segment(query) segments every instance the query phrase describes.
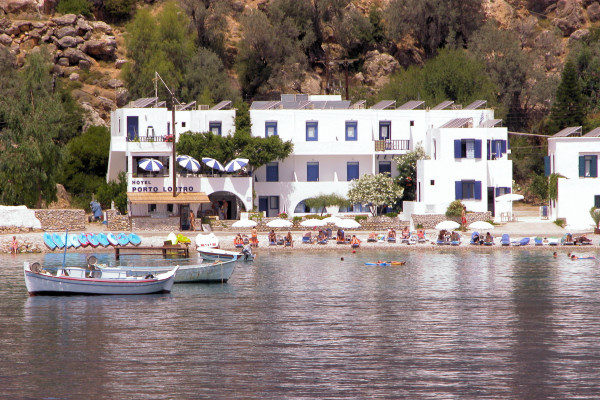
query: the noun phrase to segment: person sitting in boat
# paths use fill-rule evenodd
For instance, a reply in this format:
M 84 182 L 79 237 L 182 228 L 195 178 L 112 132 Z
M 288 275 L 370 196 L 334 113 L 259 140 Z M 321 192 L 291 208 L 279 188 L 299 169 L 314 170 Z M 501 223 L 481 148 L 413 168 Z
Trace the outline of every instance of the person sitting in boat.
M 377 240 L 377 236 L 375 232 L 374 231 L 369 234 L 368 239 L 367 241 L 370 242 L 376 242 Z
M 274 231 L 275 230 L 271 230 L 268 235 L 269 243 L 271 245 L 275 245 L 277 241 L 276 239 L 276 235 Z
M 360 246 L 361 241 L 355 236 L 357 235 L 353 235 L 350 242 L 352 248 L 356 248 Z
M 240 233 L 238 233 L 234 239 L 234 245 L 236 248 L 241 247 L 243 247 L 244 243 L 242 237 Z
M 292 235 L 290 231 L 288 231 L 287 235 L 286 235 L 284 240 L 285 242 L 285 246 L 289 246 L 293 248 L 293 240 Z

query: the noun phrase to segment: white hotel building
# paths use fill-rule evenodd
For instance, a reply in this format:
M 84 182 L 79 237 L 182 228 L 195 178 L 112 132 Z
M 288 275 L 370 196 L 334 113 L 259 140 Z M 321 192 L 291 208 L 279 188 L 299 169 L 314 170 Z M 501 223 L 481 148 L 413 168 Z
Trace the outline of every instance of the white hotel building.
M 431 159 L 418 162 L 417 201 L 404 203 L 405 213 L 444 213 L 451 200 L 461 199 L 470 211 L 494 211 L 496 196 L 510 192 L 512 187 L 512 162 L 508 160 L 507 128 L 495 127 L 501 120 L 494 120 L 493 109 L 480 109 L 486 102 L 480 100 L 462 108 L 448 101 L 430 109 L 422 109 L 423 101 L 411 101 L 397 108 L 394 101 L 383 101 L 369 108 L 364 108 L 364 101 L 353 105 L 337 96 L 282 95 L 280 101 L 255 101 L 250 110 L 253 136 L 279 135 L 282 140 L 292 140 L 295 150 L 290 157 L 259 168 L 255 174 L 255 183 L 259 210 L 272 217 L 283 211 L 293 214 L 306 212 L 303 200 L 322 194 L 335 193 L 345 197 L 350 187 L 350 181 L 364 174 L 390 173 L 395 178 L 398 174 L 394 157 L 415 149 L 420 143 Z M 350 208 L 355 212 L 367 211 L 357 205 Z
M 590 228 L 594 223 L 589 212 L 592 207 L 600 208 L 600 179 L 598 175 L 598 160 L 600 153 L 600 127 L 582 135 L 582 127 L 569 127 L 548 138 L 548 155 L 545 159 L 545 165 L 546 175 L 553 173 L 559 174 L 557 190 L 558 195 L 556 200 L 550 202 L 550 219 L 564 218 L 569 226 L 577 228 Z
M 176 166 L 178 197 L 172 197 L 172 142 L 165 142 L 165 136 L 171 135 L 172 113 L 155 99 L 141 99 L 113 112 L 111 116 L 111 149 L 107 178 L 114 181 L 122 170 L 127 174 L 130 216 L 140 218 L 179 218 L 180 229 L 185 229 L 190 208 L 199 216 L 211 211 L 208 202 L 227 201 L 230 219 L 238 219 L 241 211 L 252 210 L 252 178 L 256 195 L 255 205 L 269 217 L 285 212 L 292 215 L 305 213 L 304 199 L 323 194 L 347 195 L 351 180 L 366 174 L 389 173 L 395 178 L 398 174 L 394 156 L 405 154 L 421 144 L 431 159 L 418 162 L 417 199 L 413 202 L 404 202 L 405 214 L 443 213 L 452 200 L 461 199 L 470 211 L 496 211 L 495 196 L 510 192 L 512 184 L 512 162 L 508 160 L 507 128 L 497 127 L 501 120 L 495 120 L 493 109 L 482 108 L 486 101 L 477 101 L 465 107 L 456 106 L 450 101 L 425 109 L 422 101 L 411 101 L 397 108 L 394 101 L 383 101 L 367 109 L 364 101 L 352 104 L 338 96 L 282 95 L 279 101 L 253 101 L 250 110 L 253 136 L 266 137 L 274 134 L 294 144 L 293 154 L 281 161 L 275 161 L 257 169 L 253 177 L 240 177 L 227 174 L 214 176 L 189 175 Z M 176 141 L 180 132 L 213 132 L 223 135 L 233 135 L 235 111 L 225 102 L 212 108 L 193 109 L 180 107 L 175 111 Z M 137 163 L 143 158 L 154 158 L 163 162 L 165 168 L 157 174 L 140 170 Z M 366 212 L 360 204 L 339 211 Z

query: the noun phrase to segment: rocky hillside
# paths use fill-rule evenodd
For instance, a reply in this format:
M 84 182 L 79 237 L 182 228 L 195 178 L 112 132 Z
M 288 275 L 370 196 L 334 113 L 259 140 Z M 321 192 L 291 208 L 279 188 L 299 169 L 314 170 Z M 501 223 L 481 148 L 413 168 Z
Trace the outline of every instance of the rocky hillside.
M 71 15 L 49 15 L 43 12 L 53 8 L 51 1 L 35 0 L 0 0 L 0 43 L 16 55 L 18 63 L 23 63 L 25 55 L 44 44 L 54 59 L 54 73 L 68 82 L 74 96 L 87 113 L 87 124 L 108 124 L 111 109 L 124 105 L 129 99 L 128 92 L 119 78 L 120 69 L 127 61 L 121 30 L 104 22 L 89 20 L 81 16 Z M 501 27 L 517 31 L 534 45 L 541 43 L 552 43 L 542 47 L 546 53 L 541 62 L 547 63 L 545 70 L 550 74 L 560 72 L 569 41 L 580 40 L 591 34 L 590 30 L 600 19 L 600 2 L 587 0 L 539 0 L 486 0 L 484 4 L 486 19 L 496 19 Z M 365 94 L 372 94 L 389 80 L 389 76 L 399 68 L 423 61 L 423 50 L 415 46 L 408 36 L 405 40 L 398 41 L 387 48 L 368 51 L 362 56 L 360 70 L 351 76 L 353 85 L 363 85 Z M 291 83 L 281 90 L 286 92 L 291 88 L 304 93 L 321 93 L 325 85 L 325 71 L 314 65 L 304 75 L 304 80 L 298 84 Z M 236 20 L 231 17 L 228 21 L 227 47 L 233 52 L 240 35 Z M 264 7 L 268 0 L 236 0 L 234 8 L 239 14 L 248 9 Z M 355 0 L 350 5 L 366 15 L 372 5 L 385 6 L 387 0 Z M 335 54 L 336 43 L 329 43 L 329 49 Z

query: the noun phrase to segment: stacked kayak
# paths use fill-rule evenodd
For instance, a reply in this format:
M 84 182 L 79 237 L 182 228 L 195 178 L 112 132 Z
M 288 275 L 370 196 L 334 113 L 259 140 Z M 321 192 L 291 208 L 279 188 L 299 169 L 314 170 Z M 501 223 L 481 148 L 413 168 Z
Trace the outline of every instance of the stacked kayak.
M 135 246 L 139 246 L 142 240 L 137 234 L 133 233 L 128 234 L 124 233 L 120 233 L 116 235 L 112 233 L 90 233 L 68 234 L 55 232 L 53 233 L 45 232 L 43 235 L 44 244 L 51 250 L 64 249 L 64 247 L 78 249 L 76 248 L 94 247 L 125 246 L 129 244 Z

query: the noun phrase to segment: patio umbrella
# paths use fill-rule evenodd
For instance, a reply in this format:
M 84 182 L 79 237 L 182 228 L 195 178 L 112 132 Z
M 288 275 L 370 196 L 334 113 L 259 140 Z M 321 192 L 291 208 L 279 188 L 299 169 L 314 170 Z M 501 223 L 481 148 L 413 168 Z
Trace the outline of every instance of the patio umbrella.
M 494 225 L 484 221 L 476 221 L 469 225 L 470 230 L 471 229 L 486 230 L 490 230 L 494 229 Z
M 439 223 L 435 226 L 435 229 L 440 230 L 454 230 L 459 228 L 460 224 L 454 221 L 452 221 L 446 220 Z
M 330 216 L 323 219 L 322 221 L 325 221 L 327 223 L 332 223 L 336 224 L 340 221 L 342 221 L 342 219 L 338 217 L 334 216 Z
M 324 226 L 328 223 L 322 220 L 318 219 L 308 219 L 301 222 L 300 225 L 304 227 Z
M 241 220 L 234 222 L 231 226 L 235 228 L 244 228 L 253 227 L 257 225 L 257 224 L 255 221 L 251 220 Z
M 278 228 L 289 227 L 293 224 L 288 220 L 282 219 L 274 219 L 276 220 L 269 221 L 266 225 L 269 227 L 274 228 Z
M 336 222 L 336 226 L 343 229 L 352 229 L 357 228 L 361 226 L 356 220 L 348 219 L 342 219 L 338 222 Z
M 226 172 L 234 172 L 244 167 L 248 164 L 249 160 L 248 159 L 240 158 L 236 158 L 225 165 L 224 170 Z
M 190 156 L 185 155 L 181 155 L 176 158 L 176 159 L 179 164 L 179 165 L 188 170 L 195 173 L 199 171 L 200 169 L 200 164 L 197 160 Z
M 509 193 L 504 195 L 498 196 L 496 197 L 495 201 L 511 201 L 509 202 L 523 200 L 525 196 L 518 194 L 513 193 Z
M 203 157 L 202 160 L 203 163 L 209 167 L 220 171 L 224 171 L 224 169 L 221 163 L 218 161 L 212 158 L 207 157 Z
M 163 169 L 163 164 L 159 161 L 155 159 L 146 158 L 139 160 L 138 165 L 139 167 L 146 171 L 157 172 Z

